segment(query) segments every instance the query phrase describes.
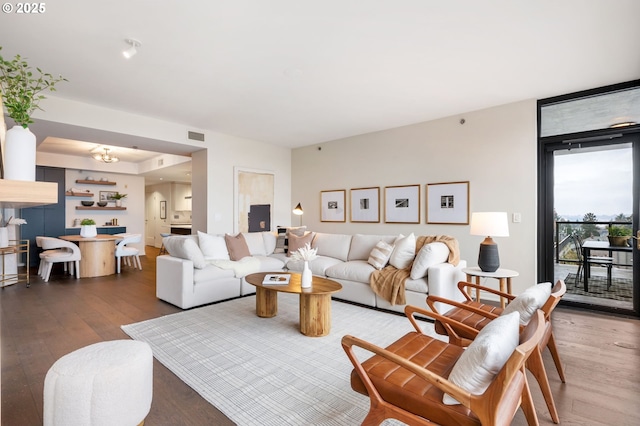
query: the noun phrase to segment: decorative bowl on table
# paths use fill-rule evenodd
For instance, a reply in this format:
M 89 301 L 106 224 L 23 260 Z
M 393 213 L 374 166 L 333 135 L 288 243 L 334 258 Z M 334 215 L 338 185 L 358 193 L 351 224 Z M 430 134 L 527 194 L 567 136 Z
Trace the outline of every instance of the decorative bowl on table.
M 101 201 L 97 202 L 97 204 L 99 207 L 106 207 L 108 203 L 107 201 Z
M 94 202 L 95 201 L 81 201 L 81 204 L 86 207 L 88 207 L 93 206 Z

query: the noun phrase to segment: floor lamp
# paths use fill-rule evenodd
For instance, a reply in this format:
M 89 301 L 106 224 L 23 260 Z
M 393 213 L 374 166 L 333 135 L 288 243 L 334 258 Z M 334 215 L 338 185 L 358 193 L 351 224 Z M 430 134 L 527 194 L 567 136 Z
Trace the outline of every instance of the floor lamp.
M 300 203 L 298 203 L 296 207 L 293 209 L 293 213 L 296 215 L 300 216 L 300 226 L 302 226 L 302 216 L 304 213 Z
M 505 237 L 509 236 L 507 212 L 477 212 L 472 214 L 470 230 L 470 235 L 477 235 L 486 237 L 480 245 L 478 260 L 478 265 L 483 272 L 495 272 L 500 266 L 498 250 L 497 244 L 493 241 L 492 237 Z

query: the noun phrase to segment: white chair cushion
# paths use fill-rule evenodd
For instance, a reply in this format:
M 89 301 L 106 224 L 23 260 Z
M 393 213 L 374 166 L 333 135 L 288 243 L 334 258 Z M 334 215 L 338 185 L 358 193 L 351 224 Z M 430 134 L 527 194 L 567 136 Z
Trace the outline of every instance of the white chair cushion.
M 460 357 L 454 366 L 449 376 L 448 380 L 475 395 L 480 395 L 486 390 L 495 376 L 503 367 L 519 343 L 519 315 L 516 311 L 496 318 L 483 328 L 474 340 Z M 459 402 L 446 393 L 443 398 L 443 403 L 450 405 L 459 404 Z
M 194 239 L 186 237 L 171 236 L 163 239 L 164 246 L 171 256 L 193 261 L 194 268 L 201 269 L 206 267 L 207 263 L 200 249 L 194 240 Z
M 206 260 L 230 260 L 230 259 L 225 240 L 223 235 L 213 235 L 198 231 L 197 233 L 199 242 L 199 246 Z
M 520 315 L 520 323 L 526 326 L 536 311 L 542 307 L 550 297 L 552 286 L 550 282 L 543 282 L 528 288 L 522 293 L 515 298 L 506 306 L 501 315 L 505 315 L 514 312 L 518 312 Z
M 412 233 L 408 236 L 400 235 L 395 241 L 394 248 L 389 261 L 390 264 L 398 269 L 405 269 L 409 267 L 415 256 L 416 239 L 414 234 Z
M 423 246 L 416 256 L 411 270 L 410 277 L 415 280 L 427 276 L 428 268 L 436 264 L 443 263 L 448 260 L 449 252 L 449 248 L 443 242 L 433 242 Z
M 394 245 L 384 242 L 386 241 L 379 241 L 374 247 L 371 251 L 368 258 L 368 263 L 374 267 L 375 269 L 379 270 L 385 267 L 389 261 L 389 260 L 394 249 Z

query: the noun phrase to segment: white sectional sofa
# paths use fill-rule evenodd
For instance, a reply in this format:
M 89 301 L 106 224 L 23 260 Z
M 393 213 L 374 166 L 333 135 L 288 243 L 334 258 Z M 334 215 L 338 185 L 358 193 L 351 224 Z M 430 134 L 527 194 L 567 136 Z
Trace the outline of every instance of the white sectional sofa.
M 170 254 L 157 257 L 157 298 L 185 309 L 226 299 L 254 293 L 256 289 L 241 277 L 249 273 L 288 270 L 296 273 L 302 270 L 303 262 L 290 259 L 286 253 L 276 253 L 276 234 L 268 232 L 243 234 L 251 255 L 237 262 L 231 262 L 223 244 L 224 236 L 213 236 L 201 233 L 197 236 L 177 236 L 167 237 L 164 242 Z M 310 245 L 317 250 L 317 258 L 308 263 L 314 275 L 326 277 L 342 284 L 343 289 L 334 295 L 335 298 L 354 302 L 373 307 L 402 312 L 405 305 L 394 305 L 377 295 L 371 288 L 369 280 L 375 269 L 368 261 L 371 253 L 378 242 L 383 241 L 391 245 L 398 239 L 398 235 L 379 235 L 314 233 Z M 426 276 L 414 279 L 410 277 L 404 280 L 406 303 L 426 307 L 426 295 L 432 294 L 451 299 L 460 299 L 456 284 L 466 278 L 462 270 L 467 264 L 461 259 L 456 266 L 444 260 L 425 267 Z

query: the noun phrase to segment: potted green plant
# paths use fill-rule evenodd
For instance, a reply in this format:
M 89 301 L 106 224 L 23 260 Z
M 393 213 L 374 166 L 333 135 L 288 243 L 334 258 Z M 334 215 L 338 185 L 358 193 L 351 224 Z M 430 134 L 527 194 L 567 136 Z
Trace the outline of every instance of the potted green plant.
M 81 237 L 86 238 L 91 238 L 96 236 L 97 234 L 96 222 L 92 219 L 91 219 L 86 218 L 81 221 L 81 228 L 80 233 Z
M 608 227 L 608 237 L 610 246 L 622 247 L 626 246 L 631 235 L 631 231 L 630 227 L 626 226 L 612 225 Z
M 128 194 L 124 194 L 117 192 L 110 197 L 115 200 L 117 208 L 118 207 L 120 207 L 122 203 L 122 199 L 126 198 Z
M 0 103 L 6 107 L 9 117 L 15 121 L 16 125 L 5 133 L 5 123 L 2 115 L 0 113 L 0 136 L 4 143 L 4 176 L 0 176 L 7 179 L 35 181 L 36 136 L 27 128 L 29 124 L 33 123 L 31 116 L 36 109 L 42 109 L 39 105 L 41 100 L 46 98 L 42 93 L 46 91 L 55 91 L 56 84 L 62 81 L 68 81 L 61 76 L 55 77 L 48 73 L 44 73 L 39 67 L 34 71 L 20 55 L 16 55 L 12 60 L 5 60 L 0 54 Z

